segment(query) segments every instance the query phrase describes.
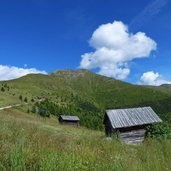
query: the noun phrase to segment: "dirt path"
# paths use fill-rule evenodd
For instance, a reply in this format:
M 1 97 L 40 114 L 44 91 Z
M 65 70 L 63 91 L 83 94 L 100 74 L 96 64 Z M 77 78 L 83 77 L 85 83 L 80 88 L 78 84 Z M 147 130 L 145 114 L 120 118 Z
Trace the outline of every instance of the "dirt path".
M 0 111 L 5 109 L 9 109 L 15 107 L 21 106 L 21 104 L 16 104 L 14 105 L 10 105 L 5 107 L 1 107 L 0 110 Z

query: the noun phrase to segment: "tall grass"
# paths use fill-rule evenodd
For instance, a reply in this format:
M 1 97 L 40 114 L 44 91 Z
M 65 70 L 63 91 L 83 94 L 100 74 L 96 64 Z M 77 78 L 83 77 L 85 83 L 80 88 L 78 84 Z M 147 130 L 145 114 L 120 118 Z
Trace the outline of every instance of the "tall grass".
M 106 170 L 119 171 L 167 171 L 171 170 L 171 142 L 167 140 L 160 141 L 149 139 L 142 145 L 134 146 L 129 146 L 122 143 L 117 140 L 106 140 L 103 133 L 82 128 L 63 127 L 53 122 L 49 122 L 37 118 L 31 117 L 25 115 L 19 116 L 11 114 L 8 115 L 6 111 L 4 114 L 0 113 L 0 170 L 5 171 L 23 171 L 27 170 L 34 171 L 40 170 L 41 171 L 87 171 L 102 171 Z

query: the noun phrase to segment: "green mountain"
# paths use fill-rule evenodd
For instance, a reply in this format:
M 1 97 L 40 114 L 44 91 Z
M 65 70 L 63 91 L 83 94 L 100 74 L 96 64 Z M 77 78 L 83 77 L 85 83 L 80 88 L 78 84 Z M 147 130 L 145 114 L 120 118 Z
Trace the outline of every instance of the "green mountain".
M 48 75 L 36 74 L 31 74 L 15 80 L 7 81 L 0 82 L 1 89 L 0 96 L 0 104 L 1 106 L 13 103 L 20 103 L 19 95 L 23 100 L 26 99 L 33 107 L 34 105 L 29 102 L 37 101 L 41 101 L 41 99 L 49 99 L 38 103 L 41 104 L 36 104 L 38 108 L 48 109 L 52 115 L 69 114 L 78 115 L 81 119 L 81 124 L 88 127 L 93 128 L 102 128 L 103 126 L 102 122 L 105 109 L 114 108 L 138 107 L 141 106 L 150 106 L 160 115 L 163 120 L 171 121 L 171 91 L 164 86 L 157 87 L 147 86 L 134 85 L 127 83 L 111 78 L 99 75 L 86 70 L 59 70 L 61 71 L 56 71 Z

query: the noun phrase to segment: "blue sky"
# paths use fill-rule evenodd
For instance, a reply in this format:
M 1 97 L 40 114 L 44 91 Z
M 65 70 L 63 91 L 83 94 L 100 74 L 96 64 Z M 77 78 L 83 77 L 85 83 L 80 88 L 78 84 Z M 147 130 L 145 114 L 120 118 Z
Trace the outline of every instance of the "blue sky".
M 76 69 L 80 67 L 94 71 L 98 73 L 133 83 L 158 85 L 164 83 L 170 83 L 171 79 L 171 51 L 170 47 L 171 37 L 171 0 L 128 0 L 130 1 L 122 0 L 74 0 L 75 1 L 67 0 L 6 0 L 4 1 L 0 0 L 0 76 L 0 80 L 10 79 L 32 72 L 44 71 L 48 73 L 58 69 L 66 69 L 64 68 Z M 110 72 L 108 72 L 109 62 L 114 62 L 107 59 L 88 66 L 84 64 L 80 64 L 86 52 L 95 54 L 99 49 L 97 43 L 103 40 L 98 37 L 93 38 L 93 35 L 101 25 L 106 25 L 110 23 L 113 28 L 117 28 L 119 21 L 124 28 L 126 25 L 129 36 L 134 35 L 138 32 L 142 32 L 146 34 L 145 38 L 149 38 L 156 43 L 156 49 L 151 44 L 151 50 L 148 50 L 149 54 L 141 57 L 128 58 L 124 56 L 125 61 L 119 61 L 119 64 L 115 62 Z M 90 58 L 97 61 L 100 57 L 88 55 Z M 127 75 L 119 75 L 124 70 Z M 129 51 L 129 45 L 123 44 Z M 108 48 L 104 41 L 103 46 Z M 119 48 L 123 50 L 122 43 Z M 116 70 L 121 69 L 118 74 Z M 129 40 L 127 43 L 131 44 Z M 104 65 L 107 61 L 108 64 Z M 91 39 L 93 43 L 90 43 Z

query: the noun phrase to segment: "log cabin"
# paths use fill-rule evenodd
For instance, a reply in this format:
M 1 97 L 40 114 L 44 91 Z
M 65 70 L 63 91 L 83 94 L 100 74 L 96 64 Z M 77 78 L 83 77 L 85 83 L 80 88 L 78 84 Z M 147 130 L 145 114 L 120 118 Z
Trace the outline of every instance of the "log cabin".
M 66 125 L 79 126 L 79 122 L 80 120 L 78 116 L 74 116 L 64 115 L 60 115 L 58 121 L 59 119 L 59 123 L 63 124 L 61 125 Z
M 111 137 L 113 133 L 114 134 L 122 141 L 126 143 L 127 144 L 138 144 L 143 142 L 146 134 L 146 127 L 154 123 L 162 122 L 162 121 L 159 117 L 153 110 L 151 107 L 140 107 L 138 108 L 118 109 L 106 110 L 104 118 L 104 122 L 106 135 L 107 137 Z

